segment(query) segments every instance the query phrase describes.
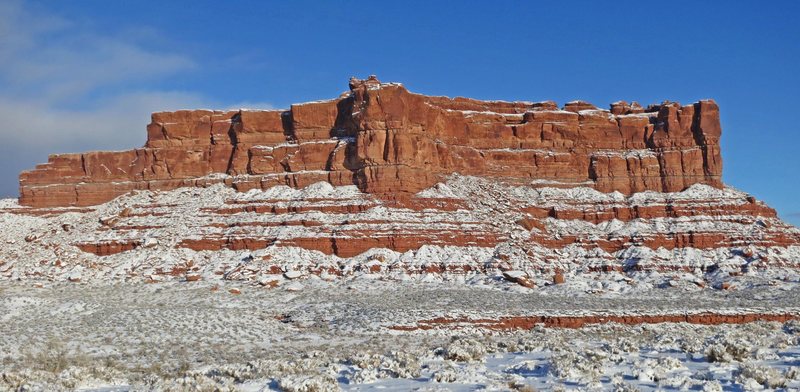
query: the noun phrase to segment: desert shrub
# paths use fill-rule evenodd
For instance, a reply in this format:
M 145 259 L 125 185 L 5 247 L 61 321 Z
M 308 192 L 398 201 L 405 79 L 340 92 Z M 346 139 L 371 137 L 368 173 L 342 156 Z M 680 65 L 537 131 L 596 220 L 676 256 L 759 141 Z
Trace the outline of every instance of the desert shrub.
M 282 377 L 278 382 L 279 387 L 282 391 L 291 392 L 330 392 L 339 390 L 338 384 L 336 382 L 335 378 L 328 375 L 294 375 Z
M 723 388 L 720 382 L 716 380 L 711 380 L 705 382 L 702 388 L 702 392 L 723 392 Z
M 786 380 L 776 369 L 752 363 L 748 361 L 744 363 L 736 373 L 737 379 L 744 384 L 747 384 L 750 379 L 765 387 L 774 389 L 777 388 L 782 388 L 786 386 Z
M 741 339 L 722 339 L 721 342 L 708 346 L 705 351 L 705 355 L 708 362 L 730 362 L 734 360 L 739 361 L 745 360 L 748 356 L 751 350 L 751 346 L 745 341 Z
M 69 351 L 61 340 L 56 337 L 50 337 L 42 348 L 32 348 L 23 354 L 24 358 L 22 365 L 26 368 L 48 372 L 57 374 L 71 366 L 84 366 L 88 365 L 90 361 L 85 355 L 79 354 L 70 355 Z
M 589 349 L 584 350 L 580 354 L 570 350 L 562 350 L 555 351 L 551 358 L 550 372 L 554 375 L 563 379 L 572 380 L 588 383 L 594 383 L 598 380 L 602 373 L 602 358 L 605 358 L 604 353 Z
M 524 384 L 515 382 L 509 382 L 507 385 L 508 389 L 513 391 L 524 392 L 536 392 L 536 389 L 529 385 Z
M 487 352 L 487 347 L 481 342 L 474 339 L 462 338 L 454 338 L 454 339 L 450 344 L 445 351 L 445 358 L 448 359 L 461 362 L 466 362 L 481 361 Z
M 791 366 L 785 371 L 784 376 L 785 378 L 791 380 L 800 380 L 800 367 L 795 366 Z
M 433 373 L 432 378 L 435 382 L 440 383 L 452 383 L 457 381 L 458 377 L 456 372 L 451 366 L 447 366 Z

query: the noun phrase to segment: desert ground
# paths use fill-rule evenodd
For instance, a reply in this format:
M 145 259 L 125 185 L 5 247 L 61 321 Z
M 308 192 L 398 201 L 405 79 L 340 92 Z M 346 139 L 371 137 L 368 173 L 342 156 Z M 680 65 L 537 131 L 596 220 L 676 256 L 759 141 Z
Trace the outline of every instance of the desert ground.
M 632 325 L 616 322 L 588 324 L 579 329 L 538 326 L 512 327 L 492 323 L 498 319 L 546 314 L 568 316 L 714 314 L 796 314 L 800 304 L 800 289 L 793 284 L 776 285 L 753 277 L 738 291 L 711 290 L 691 291 L 678 287 L 660 288 L 636 295 L 572 293 L 554 286 L 549 290 L 529 291 L 506 282 L 472 286 L 458 283 L 387 282 L 367 276 L 338 285 L 314 278 L 297 285 L 272 289 L 223 283 L 193 282 L 96 284 L 8 282 L 0 284 L 0 316 L 1 390 L 68 390 L 107 391 L 152 390 L 284 390 L 288 391 L 367 390 L 712 390 L 800 389 L 800 321 L 758 321 L 741 324 L 644 323 Z

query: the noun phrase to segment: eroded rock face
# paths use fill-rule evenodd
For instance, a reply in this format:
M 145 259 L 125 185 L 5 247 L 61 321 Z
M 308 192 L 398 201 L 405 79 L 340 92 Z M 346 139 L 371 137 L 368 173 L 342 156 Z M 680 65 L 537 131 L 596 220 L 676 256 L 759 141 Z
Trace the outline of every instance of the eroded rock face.
M 466 281 L 498 279 L 533 290 L 550 286 L 581 287 L 587 280 L 606 279 L 612 290 L 632 290 L 653 285 L 687 283 L 691 288 L 735 289 L 737 276 L 787 277 L 795 283 L 800 265 L 800 230 L 780 221 L 774 210 L 745 193 L 732 189 L 696 184 L 681 192 L 603 193 L 589 187 L 557 188 L 514 184 L 504 179 L 451 175 L 445 181 L 409 197 L 391 200 L 360 191 L 355 185 L 335 187 L 323 181 L 298 189 L 284 185 L 240 193 L 220 183 L 204 188 L 185 188 L 161 192 L 134 192 L 95 207 L 22 207 L 9 199 L 0 204 L 0 222 L 7 228 L 0 233 L 0 278 L 66 280 L 80 266 L 82 282 L 104 279 L 154 281 L 184 279 L 190 272 L 208 280 L 237 280 L 272 287 L 288 273 L 327 280 L 355 278 L 366 275 L 392 279 L 427 279 L 431 276 Z
M 539 183 L 559 187 L 590 186 L 602 192 L 618 191 L 626 195 L 643 191 L 676 192 L 698 183 L 721 188 L 720 127 L 718 107 L 711 99 L 684 106 L 668 102 L 643 108 L 635 103 L 617 102 L 604 111 L 584 101 L 569 102 L 560 110 L 554 102 L 505 102 L 429 96 L 411 93 L 400 84 L 382 83 L 372 76 L 365 80 L 351 79 L 349 92 L 337 99 L 294 105 L 288 110 L 184 111 L 154 113 L 147 129 L 148 140 L 143 148 L 126 151 L 52 155 L 48 162 L 20 175 L 20 204 L 35 207 L 86 206 L 97 205 L 134 190 L 166 190 L 222 183 L 241 191 L 264 189 L 281 184 L 300 188 L 323 180 L 334 185 L 356 185 L 363 191 L 385 199 L 403 199 L 438 182 L 451 173 Z
M 393 277 L 456 276 L 459 280 L 493 276 L 530 288 L 580 285 L 579 274 L 644 276 L 638 273 L 672 276 L 685 275 L 691 287 L 731 288 L 729 279 L 763 270 L 800 270 L 800 230 L 782 222 L 771 208 L 747 194 L 722 186 L 719 111 L 711 100 L 685 106 L 668 102 L 647 107 L 621 101 L 604 111 L 584 101 L 569 102 L 561 109 L 553 102 L 505 102 L 429 96 L 411 93 L 399 84 L 381 83 L 374 77 L 365 80 L 351 79 L 349 92 L 334 100 L 292 105 L 289 110 L 182 111 L 153 114 L 145 147 L 128 151 L 54 155 L 48 162 L 22 174 L 19 204 L 7 200 L 0 204 L 0 219 L 9 229 L 1 234 L 0 277 L 64 279 L 78 265 L 84 280 L 100 276 L 151 281 L 189 277 L 250 281 L 274 288 L 287 272 L 328 279 L 374 274 Z

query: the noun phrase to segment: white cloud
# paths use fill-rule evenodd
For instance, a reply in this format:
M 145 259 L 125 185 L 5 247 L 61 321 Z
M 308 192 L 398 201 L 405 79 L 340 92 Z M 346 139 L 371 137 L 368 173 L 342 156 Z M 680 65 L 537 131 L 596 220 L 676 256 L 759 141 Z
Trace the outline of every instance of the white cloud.
M 103 148 L 141 139 L 151 111 L 208 104 L 202 95 L 190 92 L 129 90 L 126 86 L 150 80 L 158 80 L 194 68 L 195 64 L 189 57 L 174 53 L 154 51 L 124 36 L 115 36 L 113 32 L 94 32 L 78 24 L 19 1 L 8 1 L 0 5 L 0 112 L 5 120 L 0 132 L 4 140 L 21 146 L 45 143 L 55 145 L 68 141 L 73 145 L 83 142 L 89 148 Z
M 153 49 L 151 43 L 159 41 L 159 31 L 148 26 L 126 27 L 121 25 L 119 31 L 95 31 L 87 24 L 69 20 L 25 2 L 17 0 L 0 1 L 0 116 L 3 120 L 0 129 L 0 138 L 6 147 L 13 146 L 15 157 L 0 155 L 0 194 L 16 194 L 16 178 L 21 156 L 28 161 L 23 166 L 31 168 L 43 160 L 42 151 L 63 152 L 68 149 L 79 151 L 106 149 L 128 149 L 141 146 L 145 140 L 145 128 L 151 112 L 177 109 L 242 107 L 271 108 L 269 103 L 223 104 L 198 92 L 163 90 L 151 87 L 172 76 L 195 70 L 199 67 L 191 57 L 174 51 Z
M 20 1 L 11 0 L 0 3 L 0 38 L 0 55 L 0 65 L 13 60 L 8 54 L 27 49 L 34 49 L 36 38 L 70 26 L 67 21 L 56 16 L 43 13 L 36 13 L 24 8 Z
M 16 96 L 33 97 L 55 104 L 73 103 L 75 97 L 90 93 L 99 88 L 107 88 L 124 83 L 140 81 L 155 77 L 161 77 L 194 68 L 195 64 L 190 58 L 177 54 L 150 50 L 124 36 L 117 36 L 88 31 L 78 25 L 41 11 L 34 13 L 25 8 L 21 2 L 9 2 L 0 7 L 0 24 L 2 31 L 0 42 L 0 78 L 7 93 L 13 92 Z
M 3 126 L 0 130 L 4 141 L 24 148 L 30 146 L 42 147 L 46 146 L 55 149 L 65 145 L 73 146 L 82 145 L 89 149 L 120 149 L 138 147 L 144 143 L 146 125 L 149 121 L 150 113 L 155 111 L 172 110 L 205 106 L 207 104 L 201 96 L 179 92 L 154 91 L 156 92 L 130 92 L 117 95 L 102 103 L 85 110 L 63 109 L 42 102 L 31 100 L 22 101 L 0 96 L 0 118 L 4 119 Z

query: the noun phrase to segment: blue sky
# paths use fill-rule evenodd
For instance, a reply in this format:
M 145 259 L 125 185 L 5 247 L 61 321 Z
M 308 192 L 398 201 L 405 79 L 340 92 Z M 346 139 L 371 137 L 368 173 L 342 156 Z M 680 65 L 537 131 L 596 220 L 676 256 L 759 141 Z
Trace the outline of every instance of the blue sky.
M 333 97 L 346 89 L 348 77 L 376 74 L 384 81 L 400 81 L 413 91 L 429 94 L 512 100 L 587 100 L 601 107 L 620 99 L 648 104 L 669 100 L 687 103 L 710 97 L 720 103 L 723 128 L 724 182 L 767 201 L 786 219 L 800 225 L 800 147 L 796 105 L 800 103 L 800 25 L 795 20 L 800 11 L 800 2 L 676 1 L 665 3 L 572 1 L 566 6 L 542 2 L 502 1 L 482 2 L 445 1 L 363 2 L 347 1 L 311 2 L 225 1 L 40 1 L 0 0 L 0 196 L 16 196 L 18 171 L 46 161 L 47 153 L 130 148 L 142 145 L 151 111 L 182 108 L 285 107 L 291 103 Z

